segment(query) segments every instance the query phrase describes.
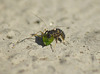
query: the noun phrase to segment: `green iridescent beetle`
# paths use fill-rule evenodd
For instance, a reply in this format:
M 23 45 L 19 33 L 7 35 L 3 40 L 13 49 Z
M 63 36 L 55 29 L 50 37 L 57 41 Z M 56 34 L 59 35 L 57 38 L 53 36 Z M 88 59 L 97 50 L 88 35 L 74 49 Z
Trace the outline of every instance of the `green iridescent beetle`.
M 63 31 L 61 29 L 57 28 L 55 29 L 47 31 L 49 30 L 47 30 L 43 33 L 42 31 L 38 31 L 41 32 L 41 35 L 33 34 L 31 35 L 34 36 L 41 37 L 42 40 L 44 45 L 46 46 L 51 44 L 55 38 L 57 44 L 58 39 L 60 41 L 64 40 L 62 41 L 64 41 L 65 37 L 65 35 Z M 60 39 L 60 37 L 61 37 L 61 38 Z

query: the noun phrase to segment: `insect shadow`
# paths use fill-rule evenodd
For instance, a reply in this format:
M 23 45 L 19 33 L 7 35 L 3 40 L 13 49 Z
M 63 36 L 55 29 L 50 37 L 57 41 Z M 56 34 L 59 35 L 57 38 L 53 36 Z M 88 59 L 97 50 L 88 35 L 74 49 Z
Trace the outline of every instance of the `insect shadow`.
M 35 41 L 39 46 L 40 44 L 43 48 L 45 45 L 43 43 L 43 41 L 41 37 L 37 37 L 36 35 L 35 40 Z
M 35 41 L 37 44 L 42 46 L 43 48 L 45 46 L 43 42 L 43 41 L 42 37 L 36 36 L 35 37 Z

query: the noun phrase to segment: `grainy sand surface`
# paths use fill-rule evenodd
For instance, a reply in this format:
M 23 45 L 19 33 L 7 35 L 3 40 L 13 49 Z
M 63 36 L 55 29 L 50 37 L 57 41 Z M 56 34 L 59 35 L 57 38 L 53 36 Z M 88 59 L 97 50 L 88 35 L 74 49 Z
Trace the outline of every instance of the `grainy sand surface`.
M 0 74 L 100 74 L 100 0 L 0 0 Z M 46 28 L 47 29 L 52 29 L 56 27 L 57 27 L 63 30 L 66 36 L 65 39 L 65 44 L 58 42 L 55 47 L 55 41 L 52 43 L 54 52 L 53 53 L 49 45 L 44 47 L 38 44 L 41 43 L 41 40 L 37 40 L 37 43 L 35 37 L 33 37 L 29 39 L 24 39 L 30 37 L 30 34 L 33 34 L 39 32 L 37 31 L 42 31 Z M 51 27 L 49 24 L 50 22 L 54 22 L 54 23 Z M 38 15 L 41 19 L 40 20 L 37 16 L 34 15 Z M 46 22 L 46 24 L 41 20 L 42 19 Z

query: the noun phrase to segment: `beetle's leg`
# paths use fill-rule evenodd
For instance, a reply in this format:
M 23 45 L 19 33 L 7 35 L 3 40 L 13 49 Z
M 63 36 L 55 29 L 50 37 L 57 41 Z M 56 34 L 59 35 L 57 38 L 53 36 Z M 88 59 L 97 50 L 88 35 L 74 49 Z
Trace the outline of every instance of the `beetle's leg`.
M 44 33 L 45 32 L 48 30 L 44 29 Z
M 61 34 L 61 37 L 64 42 L 65 36 L 65 35 L 63 31 L 59 34 Z
M 32 39 L 34 38 L 28 37 L 30 38 L 25 38 L 21 40 L 16 41 L 18 42 L 12 43 L 13 44 L 12 48 L 15 48 L 16 45 L 20 43 L 26 41 L 24 40 Z
M 64 38 L 65 40 L 65 37 L 61 34 L 62 43 L 65 45 L 66 45 L 65 42 Z
M 44 35 L 44 32 L 48 31 L 46 30 L 45 28 L 43 32 L 41 31 L 37 32 L 36 34 L 31 34 L 32 36 L 36 36 L 40 37 Z M 38 35 L 39 32 L 42 34 L 40 35 Z
M 56 46 L 57 40 L 58 42 L 58 37 L 56 38 L 55 39 L 56 42 L 54 46 L 53 47 L 51 43 L 50 46 L 52 50 L 53 53 Z
M 36 36 L 41 37 L 44 33 L 41 31 L 38 32 L 35 34 L 31 34 L 32 36 Z M 36 35 L 40 32 L 42 34 L 40 35 Z
M 61 37 L 64 42 L 64 38 L 62 34 L 61 33 Z
M 51 43 L 50 46 L 51 49 L 53 53 L 54 51 Z
M 41 35 L 33 34 L 31 35 L 34 36 L 41 37 Z
M 64 42 L 65 40 L 65 37 L 62 33 L 61 36 L 61 38 L 64 45 L 66 43 Z
M 56 44 L 58 40 L 58 38 L 59 37 L 55 38 Z

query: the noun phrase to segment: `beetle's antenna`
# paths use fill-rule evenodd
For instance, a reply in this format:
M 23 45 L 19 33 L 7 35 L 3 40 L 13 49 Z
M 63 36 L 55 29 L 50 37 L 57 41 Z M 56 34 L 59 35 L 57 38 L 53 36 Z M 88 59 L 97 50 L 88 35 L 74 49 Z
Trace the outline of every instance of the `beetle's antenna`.
M 44 25 L 47 26 L 46 24 L 47 24 L 41 17 L 34 13 L 33 12 L 34 15 L 42 21 L 43 21 Z M 47 27 L 46 26 L 46 28 L 47 28 Z
M 32 12 L 34 15 L 42 21 L 43 21 L 44 24 L 47 29 L 48 29 L 46 24 L 47 24 L 44 19 L 43 19 L 39 16 L 33 12 Z M 53 26 L 54 24 L 54 22 L 52 22 L 48 25 Z M 60 27 L 66 27 L 64 26 L 56 26 L 53 28 Z

